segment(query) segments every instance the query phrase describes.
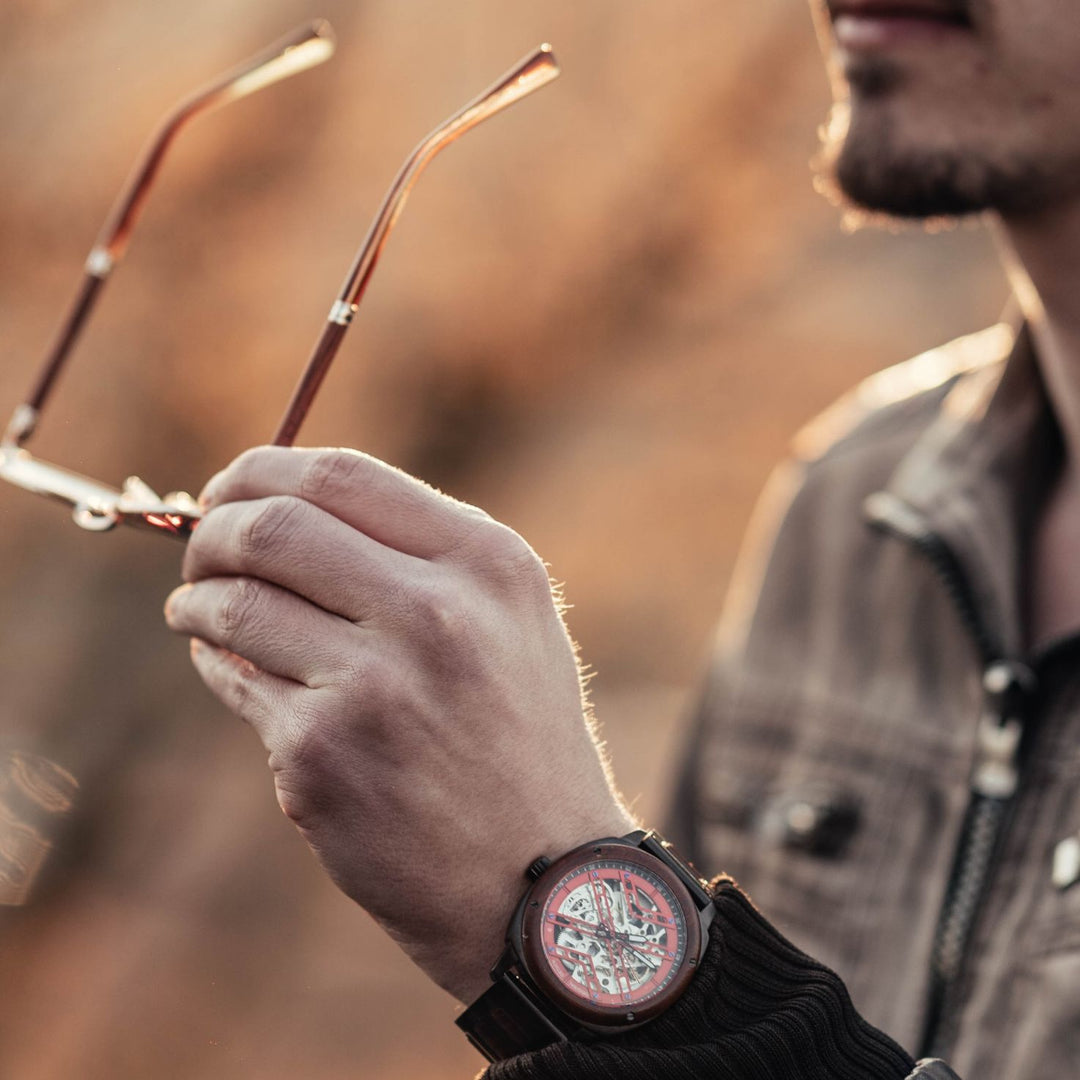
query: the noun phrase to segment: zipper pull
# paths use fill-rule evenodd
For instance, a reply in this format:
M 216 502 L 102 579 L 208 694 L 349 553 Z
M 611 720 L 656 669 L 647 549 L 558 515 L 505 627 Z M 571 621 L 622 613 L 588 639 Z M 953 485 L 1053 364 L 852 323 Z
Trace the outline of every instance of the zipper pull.
M 987 666 L 983 678 L 985 705 L 977 733 L 976 752 L 970 787 L 977 794 L 994 799 L 1007 800 L 1015 793 L 1018 782 L 1018 752 L 1024 729 L 1026 706 L 1034 694 L 1037 684 L 1033 672 L 1026 666 L 1014 661 L 997 661 Z

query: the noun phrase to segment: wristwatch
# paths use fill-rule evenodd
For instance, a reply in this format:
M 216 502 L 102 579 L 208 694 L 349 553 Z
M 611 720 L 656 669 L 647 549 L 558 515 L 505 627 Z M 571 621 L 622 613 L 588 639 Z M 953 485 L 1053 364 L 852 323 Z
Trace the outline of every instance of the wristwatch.
M 491 971 L 493 984 L 455 1021 L 476 1048 L 493 1062 L 585 1033 L 612 1034 L 645 1024 L 665 1012 L 688 988 L 705 953 L 714 907 L 701 879 L 656 832 L 637 831 L 623 837 L 599 838 L 553 861 L 542 855 L 525 872 L 532 882 L 515 911 L 508 928 L 505 949 Z

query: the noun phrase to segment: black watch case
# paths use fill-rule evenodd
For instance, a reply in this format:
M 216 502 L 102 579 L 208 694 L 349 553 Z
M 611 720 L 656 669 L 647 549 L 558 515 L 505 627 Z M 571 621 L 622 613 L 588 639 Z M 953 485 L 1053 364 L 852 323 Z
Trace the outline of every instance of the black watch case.
M 646 1023 L 666 1011 L 687 989 L 706 950 L 713 906 L 702 882 L 657 833 L 639 831 L 626 837 L 600 839 L 577 848 L 553 862 L 541 857 L 529 867 L 528 875 L 534 879 L 509 922 L 506 949 L 490 973 L 494 983 L 457 1021 L 474 1043 L 491 1061 L 573 1036 L 579 1029 L 610 1035 Z

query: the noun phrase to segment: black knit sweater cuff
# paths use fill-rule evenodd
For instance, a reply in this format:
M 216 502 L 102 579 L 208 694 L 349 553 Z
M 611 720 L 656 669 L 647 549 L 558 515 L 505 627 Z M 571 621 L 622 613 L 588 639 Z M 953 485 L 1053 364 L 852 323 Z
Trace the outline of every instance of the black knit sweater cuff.
M 728 878 L 718 878 L 711 886 L 717 909 L 704 962 L 687 993 L 665 1015 L 640 1028 L 611 1037 L 588 1036 L 494 1064 L 485 1075 L 485 1080 L 795 1080 L 905 1080 L 916 1064 L 894 1041 L 859 1017 L 839 976 L 794 947 L 758 912 L 746 895 Z

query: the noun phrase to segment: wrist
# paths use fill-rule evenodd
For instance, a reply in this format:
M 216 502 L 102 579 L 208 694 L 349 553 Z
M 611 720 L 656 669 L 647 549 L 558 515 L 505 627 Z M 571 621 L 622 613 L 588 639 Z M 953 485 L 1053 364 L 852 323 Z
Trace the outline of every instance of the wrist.
M 511 919 L 530 883 L 525 871 L 540 856 L 556 858 L 598 837 L 618 837 L 634 831 L 639 825 L 621 805 L 616 804 L 606 813 L 570 821 L 552 822 L 536 830 L 534 844 L 527 849 L 522 846 L 507 853 L 500 865 L 489 864 L 485 875 L 474 875 L 470 895 L 462 899 L 462 907 L 477 917 L 464 920 L 460 932 L 445 938 L 434 948 L 426 961 L 417 956 L 417 960 L 436 982 L 466 1006 L 492 986 L 491 971 L 503 952 Z

